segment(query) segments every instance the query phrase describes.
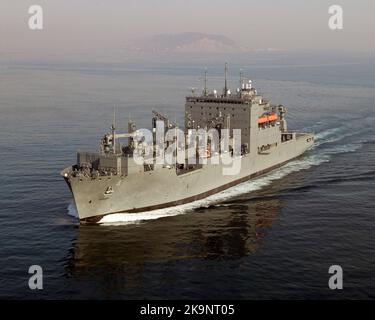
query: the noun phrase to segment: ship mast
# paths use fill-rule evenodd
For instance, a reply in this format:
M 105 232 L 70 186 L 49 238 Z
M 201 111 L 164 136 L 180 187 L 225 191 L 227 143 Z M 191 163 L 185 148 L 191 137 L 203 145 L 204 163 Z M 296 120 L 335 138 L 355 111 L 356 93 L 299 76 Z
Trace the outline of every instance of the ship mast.
M 227 95 L 227 90 L 228 92 L 227 83 L 227 63 L 225 63 L 225 81 L 224 94 L 225 98 Z
M 207 89 L 207 68 L 205 68 L 204 77 L 204 96 L 207 96 L 207 92 L 208 94 Z
M 116 127 L 116 110 L 114 105 L 113 114 L 113 123 L 111 128 L 112 134 L 112 144 L 113 152 L 115 155 L 116 151 L 116 131 L 115 133 Z
M 243 76 L 242 69 L 240 69 L 240 85 L 239 90 L 240 98 L 242 98 L 242 82 L 243 82 L 242 78 Z

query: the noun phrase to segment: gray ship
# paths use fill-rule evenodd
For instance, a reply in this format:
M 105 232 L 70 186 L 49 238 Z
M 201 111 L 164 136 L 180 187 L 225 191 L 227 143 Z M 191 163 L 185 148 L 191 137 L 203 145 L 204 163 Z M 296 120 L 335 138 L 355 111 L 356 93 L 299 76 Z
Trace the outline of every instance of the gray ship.
M 223 140 L 220 134 L 225 128 L 228 133 L 228 149 L 215 149 L 209 138 L 203 153 L 197 150 L 177 161 L 176 158 L 167 164 L 157 161 L 157 154 L 168 149 L 181 147 L 181 138 L 177 144 L 170 141 L 157 142 L 155 132 L 161 122 L 167 129 L 175 130 L 179 127 L 157 112 L 153 110 L 152 125 L 152 151 L 147 163 L 140 163 L 134 154 L 144 146 L 136 138 L 138 131 L 134 122 L 128 121 L 128 133 L 116 133 L 115 120 L 110 131 L 101 139 L 99 152 L 77 152 L 77 164 L 64 169 L 61 173 L 73 195 L 80 221 L 85 224 L 98 223 L 106 215 L 116 213 L 128 213 L 141 212 L 179 205 L 199 200 L 270 171 L 303 154 L 314 142 L 314 135 L 310 133 L 300 133 L 289 131 L 285 117 L 286 109 L 283 105 L 274 105 L 262 97 L 252 85 L 251 81 L 240 76 L 240 87 L 233 93 L 227 87 L 227 68 L 225 68 L 225 87 L 219 94 L 216 90 L 208 91 L 206 84 L 206 73 L 204 89 L 200 95 L 194 93 L 186 98 L 185 109 L 185 123 L 183 144 L 191 144 L 193 131 L 216 129 L 219 133 L 219 140 Z M 233 174 L 224 174 L 229 164 L 217 160 L 224 156 L 232 160 L 231 165 L 239 169 Z M 122 138 L 127 142 L 123 147 L 119 142 Z M 240 141 L 240 149 L 233 146 Z

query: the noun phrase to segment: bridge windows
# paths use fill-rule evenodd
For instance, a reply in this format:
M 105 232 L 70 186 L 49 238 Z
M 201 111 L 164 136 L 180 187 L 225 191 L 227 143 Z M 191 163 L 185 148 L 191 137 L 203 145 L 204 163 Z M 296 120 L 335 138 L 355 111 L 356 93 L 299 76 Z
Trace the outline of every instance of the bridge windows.
M 291 133 L 282 133 L 281 138 L 281 142 L 285 142 L 289 141 L 293 139 L 293 134 Z

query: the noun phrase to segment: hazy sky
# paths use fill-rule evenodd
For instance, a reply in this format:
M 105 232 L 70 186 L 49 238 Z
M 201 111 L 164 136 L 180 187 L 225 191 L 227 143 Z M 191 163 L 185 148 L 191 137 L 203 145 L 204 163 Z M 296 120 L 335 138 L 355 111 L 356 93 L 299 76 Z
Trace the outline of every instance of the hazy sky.
M 102 52 L 119 52 L 127 40 L 147 35 L 161 33 L 197 32 L 221 34 L 228 36 L 241 45 L 256 49 L 277 48 L 287 50 L 309 50 L 326 51 L 375 52 L 375 0 L 313 0 L 307 1 L 287 0 L 283 1 L 269 0 L 252 1 L 248 0 L 147 0 L 0 0 L 0 56 L 11 55 L 29 57 L 48 55 L 53 56 L 83 54 L 94 54 Z M 44 10 L 44 31 L 32 31 L 28 29 L 28 7 L 34 4 L 40 4 Z M 344 29 L 333 31 L 328 28 L 328 7 L 333 4 L 342 5 L 344 12 Z

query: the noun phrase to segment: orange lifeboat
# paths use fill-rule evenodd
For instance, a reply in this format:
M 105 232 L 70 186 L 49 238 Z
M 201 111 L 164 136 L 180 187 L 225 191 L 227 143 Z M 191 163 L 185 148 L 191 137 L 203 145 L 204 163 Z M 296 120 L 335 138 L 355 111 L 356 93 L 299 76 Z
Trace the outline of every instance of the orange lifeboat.
M 276 113 L 273 113 L 269 114 L 265 114 L 258 118 L 258 124 L 263 124 L 268 122 L 275 121 L 279 118 L 278 117 Z

